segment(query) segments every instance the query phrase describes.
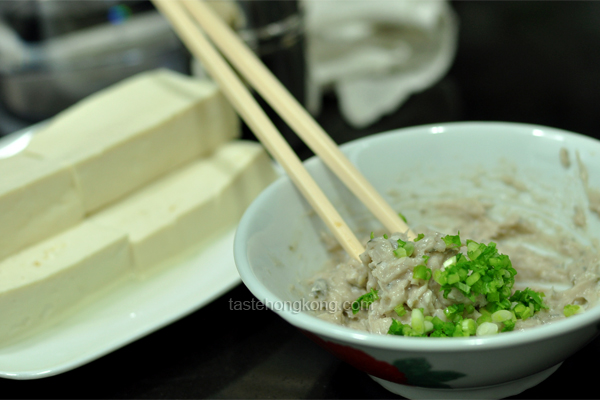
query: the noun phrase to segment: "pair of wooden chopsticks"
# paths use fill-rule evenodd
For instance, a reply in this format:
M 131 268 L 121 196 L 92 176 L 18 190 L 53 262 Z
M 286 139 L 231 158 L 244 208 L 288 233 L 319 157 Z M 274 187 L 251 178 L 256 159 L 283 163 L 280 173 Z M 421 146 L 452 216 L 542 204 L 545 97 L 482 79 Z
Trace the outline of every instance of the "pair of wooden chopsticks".
M 360 200 L 390 232 L 406 232 L 411 239 L 417 237 L 398 215 L 342 153 L 334 142 L 270 71 L 217 14 L 201 0 L 152 0 L 155 6 L 170 22 L 175 31 L 194 56 L 199 59 L 206 70 L 219 85 L 222 91 L 239 114 L 272 156 L 284 169 L 293 182 L 334 235 L 343 248 L 352 256 L 358 259 L 364 248 L 306 170 L 297 156 L 226 61 L 206 38 L 205 32 L 237 70 L 282 118 Z

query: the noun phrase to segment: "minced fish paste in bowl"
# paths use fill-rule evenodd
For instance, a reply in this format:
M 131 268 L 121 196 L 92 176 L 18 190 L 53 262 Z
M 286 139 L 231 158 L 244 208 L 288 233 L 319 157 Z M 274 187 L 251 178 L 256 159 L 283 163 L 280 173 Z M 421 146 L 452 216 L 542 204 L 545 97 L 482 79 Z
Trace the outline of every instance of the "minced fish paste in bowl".
M 394 210 L 402 214 L 415 235 L 388 231 L 318 158 L 306 161 L 306 167 L 366 249 L 356 261 L 344 252 L 288 179 L 282 179 L 262 194 L 242 220 L 236 235 L 236 260 L 242 279 L 254 294 L 287 321 L 342 360 L 370 375 L 386 389 L 408 398 L 506 398 L 542 382 L 559 368 L 562 362 L 597 336 L 600 317 L 598 302 L 600 274 L 600 146 L 597 141 L 557 129 L 511 123 L 459 123 L 401 129 L 364 138 L 344 146 L 344 152 Z
M 495 197 L 486 192 L 485 176 L 480 173 L 470 179 L 476 189 L 465 191 L 474 195 L 466 198 L 449 192 L 425 196 L 414 193 L 394 192 L 401 199 L 394 207 L 407 213 L 409 223 L 418 236 L 411 241 L 405 234 L 374 231 L 365 239 L 366 251 L 361 256 L 361 261 L 351 259 L 332 245 L 332 262 L 305 282 L 305 298 L 317 305 L 312 311 L 319 318 L 335 324 L 382 335 L 449 337 L 483 336 L 522 330 L 572 317 L 596 305 L 598 301 L 600 276 L 599 247 L 596 240 L 587 238 L 581 222 L 581 211 L 570 216 L 545 213 L 544 204 L 548 204 L 524 183 L 508 175 L 500 174 L 487 180 L 506 186 L 500 193 L 496 187 Z M 592 213 L 586 218 L 598 218 Z

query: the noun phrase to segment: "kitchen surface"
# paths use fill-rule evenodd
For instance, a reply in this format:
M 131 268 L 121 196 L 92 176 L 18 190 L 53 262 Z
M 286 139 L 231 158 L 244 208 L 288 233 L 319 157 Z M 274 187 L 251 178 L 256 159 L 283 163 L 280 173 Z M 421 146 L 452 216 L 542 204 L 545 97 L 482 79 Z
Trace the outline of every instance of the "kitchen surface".
M 544 125 L 567 130 L 600 139 L 600 2 L 478 1 L 454 1 L 449 4 L 456 18 L 457 38 L 448 54 L 449 68 L 425 88 L 411 95 L 392 111 L 372 122 L 351 121 L 338 96 L 343 90 L 331 91 L 331 82 L 319 89 L 323 96 L 305 96 L 304 103 L 319 110 L 316 119 L 338 144 L 368 135 L 402 127 L 458 121 L 504 121 Z M 331 355 L 271 311 L 235 307 L 231 304 L 253 304 L 258 301 L 240 282 L 199 309 L 87 364 L 59 375 L 30 380 L 0 379 L 0 394 L 9 398 L 400 398 L 381 387 L 368 376 Z M 570 358 L 547 380 L 511 399 L 597 398 L 596 371 L 592 366 L 600 356 L 600 339 L 596 339 Z M 31 92 L 27 85 L 15 85 L 3 76 L 3 103 L 0 112 L 0 131 L 7 134 L 47 118 L 48 108 L 27 114 L 22 99 Z M 179 60 L 168 56 L 176 47 L 168 33 L 156 30 L 152 37 L 162 37 L 164 49 L 157 58 L 173 61 L 173 69 L 185 69 L 185 52 L 177 52 Z M 313 154 L 288 132 L 287 136 L 303 160 Z M 244 136 L 252 139 L 252 134 L 245 130 Z

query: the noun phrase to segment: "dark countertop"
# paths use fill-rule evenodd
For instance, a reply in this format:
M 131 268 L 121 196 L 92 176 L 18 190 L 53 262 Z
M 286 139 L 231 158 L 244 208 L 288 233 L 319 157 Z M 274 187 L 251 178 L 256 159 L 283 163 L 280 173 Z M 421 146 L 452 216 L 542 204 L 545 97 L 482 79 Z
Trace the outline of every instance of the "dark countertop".
M 394 114 L 363 130 L 350 129 L 339 117 L 335 98 L 327 96 L 319 121 L 339 144 L 372 133 L 406 126 L 464 120 L 509 121 L 548 125 L 599 138 L 600 114 L 600 2 L 492 2 L 467 1 L 452 3 L 460 19 L 460 40 L 456 60 L 448 75 L 431 88 L 413 97 Z M 53 377 L 30 381 L 0 380 L 0 396 L 8 398 L 382 398 L 396 398 L 364 374 L 331 356 L 270 311 L 229 311 L 229 300 L 250 301 L 253 297 L 243 285 L 239 285 L 204 308 L 123 348 L 75 370 Z M 566 361 L 549 379 L 513 398 L 532 399 L 597 398 L 595 365 L 600 357 L 600 342 L 598 338 Z M 299 147 L 298 152 L 305 158 L 310 153 Z

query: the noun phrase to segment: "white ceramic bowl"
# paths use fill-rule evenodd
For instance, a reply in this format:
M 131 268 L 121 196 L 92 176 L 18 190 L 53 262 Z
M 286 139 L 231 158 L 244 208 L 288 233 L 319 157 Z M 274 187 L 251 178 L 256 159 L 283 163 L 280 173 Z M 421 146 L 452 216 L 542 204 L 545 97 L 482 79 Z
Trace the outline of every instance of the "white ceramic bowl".
M 542 381 L 555 371 L 563 361 L 593 339 L 600 329 L 600 307 L 558 322 L 520 332 L 512 332 L 491 337 L 454 338 L 418 338 L 376 335 L 353 330 L 323 321 L 302 310 L 302 295 L 296 285 L 321 269 L 330 255 L 320 235 L 327 230 L 288 179 L 283 177 L 266 189 L 249 208 L 240 222 L 235 238 L 234 255 L 242 280 L 256 297 L 290 323 L 306 333 L 321 345 L 351 364 L 364 371 L 389 390 L 410 398 L 500 398 L 516 394 Z M 584 242 L 600 236 L 600 217 L 588 211 L 576 155 L 587 168 L 590 183 L 600 182 L 600 142 L 583 136 L 547 127 L 506 123 L 451 123 L 402 129 L 372 136 L 343 145 L 343 150 L 379 191 L 412 222 L 421 217 L 409 207 L 415 202 L 445 196 L 486 195 L 508 209 L 537 218 L 541 224 L 551 226 L 554 221 Z M 306 161 L 306 166 L 354 231 L 366 233 L 379 227 L 348 190 L 316 158 Z M 573 204 L 583 205 L 586 210 L 586 229 L 575 228 L 572 219 Z M 507 175 L 526 185 L 529 191 L 519 194 L 507 180 Z M 569 156 L 570 165 L 559 159 L 561 151 Z

